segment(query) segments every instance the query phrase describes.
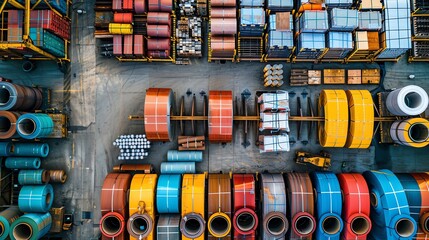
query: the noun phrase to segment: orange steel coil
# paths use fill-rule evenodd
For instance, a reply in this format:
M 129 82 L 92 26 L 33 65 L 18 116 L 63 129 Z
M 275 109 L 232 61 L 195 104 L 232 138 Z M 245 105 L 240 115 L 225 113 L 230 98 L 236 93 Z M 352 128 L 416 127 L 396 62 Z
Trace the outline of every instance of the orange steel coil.
M 166 25 L 170 25 L 171 23 L 171 18 L 170 13 L 164 12 L 149 12 L 147 15 L 147 24 L 153 24 Z
M 309 3 L 305 3 L 301 5 L 298 11 L 298 13 L 301 13 L 307 10 L 322 10 L 324 9 L 324 5 L 323 4 Z
M 114 13 L 113 18 L 113 22 L 118 23 L 132 23 L 133 21 L 133 14 L 131 13 Z
M 209 134 L 209 138 L 210 142 L 232 142 L 233 120 L 233 97 L 232 91 L 209 91 L 209 111 L 208 116 Z
M 21 113 L 16 112 L 4 111 L 0 111 L 0 139 L 8 139 L 14 137 L 16 134 L 16 122 L 20 115 L 21 117 Z
M 152 37 L 156 37 L 169 38 L 171 35 L 170 27 L 167 25 L 152 25 L 148 24 L 147 27 L 147 32 L 148 36 Z M 168 38 L 167 40 L 169 40 Z M 165 50 L 164 48 L 163 50 Z
M 231 216 L 232 211 L 231 194 L 231 182 L 230 175 L 226 174 L 209 174 L 208 181 L 208 212 L 209 218 L 207 224 L 209 232 L 208 237 L 209 240 L 213 239 L 218 239 L 220 238 L 226 240 L 231 239 L 231 231 L 232 227 Z
M 170 39 L 168 38 L 159 39 L 155 38 L 150 38 L 147 40 L 148 50 L 157 50 L 159 51 L 170 50 Z
M 173 100 L 173 91 L 168 88 L 149 88 L 146 93 L 146 96 L 144 108 L 144 120 L 146 136 L 148 140 L 153 141 L 171 141 L 172 139 L 170 123 L 170 111 Z
M 212 7 L 235 7 L 236 5 L 236 1 L 234 0 L 213 0 L 210 2 Z
M 236 19 L 236 9 L 234 8 L 212 8 L 211 11 L 211 17 L 214 18 L 232 18 Z
M 235 46 L 235 37 L 225 37 L 213 36 L 211 39 L 211 46 L 212 56 L 217 57 L 228 57 L 232 58 L 234 54 Z
M 237 19 L 235 18 L 211 18 L 211 34 L 214 35 L 235 35 L 237 32 Z

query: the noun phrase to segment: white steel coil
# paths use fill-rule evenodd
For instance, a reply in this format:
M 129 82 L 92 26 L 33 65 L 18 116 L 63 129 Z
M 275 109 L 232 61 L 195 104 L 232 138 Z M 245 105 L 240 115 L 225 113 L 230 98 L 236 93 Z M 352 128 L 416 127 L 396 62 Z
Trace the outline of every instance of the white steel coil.
M 394 115 L 401 116 L 414 116 L 418 115 L 422 113 L 427 109 L 429 102 L 428 95 L 424 89 L 418 86 L 414 85 L 408 85 L 408 86 L 395 90 L 389 94 L 386 100 L 386 106 L 389 112 Z

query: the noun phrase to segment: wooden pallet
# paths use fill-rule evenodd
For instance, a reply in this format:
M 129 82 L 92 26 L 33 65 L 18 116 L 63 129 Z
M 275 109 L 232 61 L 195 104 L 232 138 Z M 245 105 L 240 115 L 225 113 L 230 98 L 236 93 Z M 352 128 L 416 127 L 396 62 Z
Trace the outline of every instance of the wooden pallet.
M 349 69 L 347 72 L 347 83 L 350 84 L 362 84 L 362 71 L 359 69 Z
M 345 69 L 324 69 L 323 75 L 324 79 L 324 84 L 345 84 Z
M 308 84 L 311 85 L 320 85 L 322 82 L 322 70 L 308 70 Z
M 291 72 L 290 82 L 290 86 L 303 86 L 308 85 L 308 70 L 306 69 L 292 69 Z
M 380 70 L 378 69 L 363 69 L 362 72 L 362 84 L 379 84 L 380 80 Z

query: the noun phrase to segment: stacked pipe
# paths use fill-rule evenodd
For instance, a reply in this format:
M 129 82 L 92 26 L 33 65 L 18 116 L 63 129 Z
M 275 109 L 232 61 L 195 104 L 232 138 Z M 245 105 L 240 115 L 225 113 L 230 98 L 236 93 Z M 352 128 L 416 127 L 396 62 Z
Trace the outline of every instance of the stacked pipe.
M 284 84 L 283 77 L 284 79 L 283 72 L 283 64 L 278 64 L 270 65 L 272 64 L 267 64 L 264 68 L 263 70 L 264 74 L 264 87 L 280 87 Z
M 181 151 L 191 150 L 204 151 L 205 149 L 205 136 L 179 136 L 178 139 L 178 143 L 179 145 L 178 150 Z
M 170 14 L 171 10 L 169 7 L 165 8 L 161 7 L 154 7 L 152 2 L 157 0 L 149 0 L 149 10 L 147 18 L 147 30 L 148 38 L 147 42 L 148 48 L 148 52 L 147 54 L 149 58 L 158 58 L 162 59 L 169 58 L 170 54 L 170 50 L 171 24 L 171 18 Z M 167 2 L 171 5 L 171 1 L 166 0 L 163 2 Z M 158 0 L 156 1 L 162 1 Z
M 201 41 L 202 33 L 202 19 L 199 17 L 182 17 L 177 23 L 176 33 L 177 41 L 177 52 L 178 56 L 185 57 L 202 57 L 202 39 Z
M 120 160 L 139 160 L 143 159 L 148 156 L 150 147 L 150 141 L 148 141 L 145 134 L 132 134 L 128 135 L 120 135 L 112 144 L 120 149 L 120 153 L 117 159 Z
M 236 0 L 215 0 L 210 2 L 211 6 L 210 11 L 210 49 L 211 53 L 212 57 L 217 58 L 222 58 L 231 59 L 231 61 L 234 56 L 235 50 L 235 39 L 237 32 L 236 5 Z
M 167 162 L 162 162 L 160 167 L 161 169 L 161 173 L 170 174 L 175 174 L 196 173 L 196 162 L 202 162 L 203 156 L 202 151 L 187 151 L 169 150 L 167 154 Z

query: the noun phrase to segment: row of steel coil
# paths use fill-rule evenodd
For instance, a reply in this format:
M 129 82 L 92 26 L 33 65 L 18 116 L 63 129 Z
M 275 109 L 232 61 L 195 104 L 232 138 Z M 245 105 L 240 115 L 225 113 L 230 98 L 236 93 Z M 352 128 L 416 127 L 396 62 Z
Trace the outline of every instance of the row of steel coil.
M 326 172 L 274 174 L 267 173 L 259 174 L 148 174 L 110 173 L 105 179 L 101 193 L 101 212 L 100 229 L 104 239 L 181 239 L 287 239 L 427 239 L 429 235 L 429 173 L 395 174 L 388 170 L 380 170 L 361 173 L 345 173 L 337 174 Z

